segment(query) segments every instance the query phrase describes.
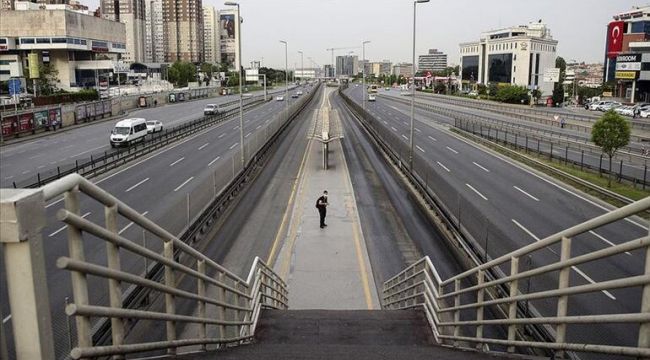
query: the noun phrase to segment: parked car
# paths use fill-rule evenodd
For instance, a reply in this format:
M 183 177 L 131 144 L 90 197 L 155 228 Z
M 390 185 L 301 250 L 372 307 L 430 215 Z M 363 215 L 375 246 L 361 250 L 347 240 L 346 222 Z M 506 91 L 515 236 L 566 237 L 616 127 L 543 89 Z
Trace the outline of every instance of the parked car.
M 294 93 L 290 96 L 293 98 L 298 98 L 299 96 L 299 94 L 298 93 Z
M 219 114 L 219 110 L 218 105 L 214 104 L 207 104 L 204 108 L 204 115 L 217 115 Z
M 163 130 L 163 125 L 161 121 L 155 120 L 150 120 L 146 121 L 147 132 L 149 133 L 153 133 L 158 132 Z
M 137 141 L 144 141 L 145 137 L 148 133 L 147 129 L 146 120 L 142 118 L 130 118 L 119 121 L 112 130 L 109 139 L 111 147 L 122 145 L 128 146 Z
M 592 111 L 596 111 L 599 110 L 599 106 L 604 105 L 608 102 L 606 101 L 596 101 L 591 103 L 590 102 L 588 110 Z
M 650 117 L 650 108 L 642 108 L 640 112 L 640 117 L 642 118 L 646 118 Z
M 632 117 L 634 114 L 634 107 L 630 106 L 619 106 L 613 108 L 615 112 L 621 115 L 628 116 Z
M 609 101 L 604 104 L 598 106 L 598 110 L 604 112 L 617 107 L 621 106 L 622 104 L 618 102 L 613 101 Z
M 284 96 L 280 95 L 278 96 L 276 96 L 276 101 L 284 101 Z
M 295 93 L 299 96 L 303 95 L 303 91 L 301 90 L 299 90 Z
M 385 91 L 390 91 L 390 87 L 385 87 Z
M 478 92 L 474 90 L 472 91 L 471 91 L 467 94 L 470 96 L 478 96 Z

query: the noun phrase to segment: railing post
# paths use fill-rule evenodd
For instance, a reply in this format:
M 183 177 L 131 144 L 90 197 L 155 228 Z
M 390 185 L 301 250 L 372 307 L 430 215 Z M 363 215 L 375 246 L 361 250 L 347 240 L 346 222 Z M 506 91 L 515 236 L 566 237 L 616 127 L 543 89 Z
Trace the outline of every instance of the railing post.
M 164 273 L 164 281 L 166 286 L 173 288 L 175 287 L 175 277 L 174 270 L 169 266 L 165 266 Z M 175 296 L 166 292 L 165 297 L 165 309 L 167 314 L 175 315 Z M 176 340 L 176 321 L 166 321 L 166 329 L 167 341 L 172 341 Z M 169 260 L 174 261 L 174 247 L 172 241 L 166 241 L 164 244 L 164 256 Z M 167 352 L 171 355 L 176 355 L 176 347 L 168 347 Z
M 225 280 L 225 276 L 223 272 L 219 271 L 218 276 L 218 280 L 220 284 L 217 290 L 217 300 L 221 302 L 225 302 L 226 300 L 225 290 L 222 285 Z M 222 321 L 225 320 L 225 310 L 223 306 L 218 306 L 217 311 L 217 319 Z M 225 325 L 219 325 L 219 334 L 221 339 L 223 340 L 227 337 Z
M 509 302 L 508 316 L 508 320 L 512 320 L 516 319 L 517 315 L 517 301 Z M 510 276 L 518 275 L 519 270 L 519 257 L 511 257 L 511 267 Z M 508 327 L 508 341 L 514 341 L 516 337 L 516 333 L 517 327 L 515 324 L 510 324 Z M 511 298 L 517 295 L 518 291 L 518 280 L 514 280 L 510 282 L 510 286 L 509 297 Z M 515 346 L 507 346 L 507 352 L 511 353 L 515 352 Z
M 16 355 L 18 360 L 28 360 L 33 359 L 54 360 L 54 349 L 51 316 L 41 230 L 46 226 L 45 213 L 45 204 L 42 191 L 34 189 L 1 189 L 0 194 L 0 243 L 3 249 L 7 283 L 6 284 L 11 313 L 11 321 Z M 0 356 L 4 357 L 6 349 L 0 345 Z M 4 329 L 0 333 L 0 341 L 4 341 Z
M 205 280 L 201 278 L 197 278 L 197 295 L 200 297 L 206 297 L 206 287 Z M 198 316 L 203 319 L 207 318 L 206 317 L 206 303 L 203 301 L 198 301 Z M 204 340 L 207 336 L 207 324 L 201 323 L 199 326 L 199 338 Z M 200 258 L 197 262 L 197 270 L 200 274 L 205 275 L 205 261 Z M 201 344 L 201 348 L 204 352 L 206 349 L 206 344 Z
M 485 288 L 480 288 L 477 292 L 477 298 L 476 302 L 478 306 L 476 316 L 477 323 L 476 330 L 476 338 L 479 339 L 483 337 L 483 326 L 480 322 L 484 321 L 484 309 L 483 305 Z M 479 286 L 483 285 L 484 281 L 485 275 L 483 270 L 478 270 L 477 275 L 477 285 Z M 484 349 L 484 345 L 481 341 L 476 344 L 477 351 L 481 351 Z
M 120 281 L 108 278 L 109 296 L 110 308 L 122 308 L 122 294 Z M 119 346 L 123 344 L 124 338 L 124 328 L 122 319 L 117 317 L 111 317 L 111 323 L 112 345 Z M 106 246 L 108 267 L 112 270 L 119 271 L 120 269 L 119 247 L 111 242 L 107 241 Z M 106 229 L 116 235 L 118 235 L 117 215 L 117 204 L 110 207 L 105 206 L 105 221 Z M 120 355 L 114 355 L 112 359 L 123 359 L 124 357 Z
M 559 271 L 558 289 L 566 289 L 569 285 L 571 268 L 569 266 L 565 266 Z M 562 238 L 561 247 L 560 262 L 569 260 L 571 256 L 571 238 L 564 237 Z M 568 295 L 558 297 L 557 303 L 557 317 L 563 317 L 567 315 L 568 301 Z M 556 343 L 560 344 L 565 342 L 566 336 L 566 324 L 558 324 L 556 327 Z M 561 359 L 564 355 L 564 351 L 558 351 L 555 355 Z
M 454 297 L 454 306 L 457 307 L 461 305 L 461 300 L 460 298 L 461 294 L 455 294 Z M 459 278 L 454 281 L 454 291 L 456 292 L 460 291 L 461 282 Z M 460 310 L 454 310 L 454 323 L 457 324 L 460 320 Z M 453 329 L 454 333 L 454 337 L 460 336 L 460 326 L 454 325 Z M 455 347 L 459 346 L 459 342 L 456 340 L 454 340 L 453 346 Z
M 643 348 L 650 348 L 650 322 L 640 323 L 639 330 L 638 347 Z M 650 313 L 650 284 L 645 284 L 643 287 L 641 301 L 640 314 L 646 314 Z M 645 266 L 644 273 L 646 276 L 650 275 L 650 246 L 645 248 Z
M 86 274 L 72 270 L 71 277 L 74 303 L 78 305 L 89 305 L 89 300 Z M 73 226 L 69 225 L 67 227 L 69 254 L 71 259 L 81 261 L 85 261 L 83 238 L 81 231 Z M 91 347 L 92 345 L 90 317 L 76 315 L 75 320 L 77 331 L 77 346 L 81 348 Z M 79 195 L 78 185 L 75 188 L 65 193 L 64 199 L 65 207 L 68 211 L 80 216 Z

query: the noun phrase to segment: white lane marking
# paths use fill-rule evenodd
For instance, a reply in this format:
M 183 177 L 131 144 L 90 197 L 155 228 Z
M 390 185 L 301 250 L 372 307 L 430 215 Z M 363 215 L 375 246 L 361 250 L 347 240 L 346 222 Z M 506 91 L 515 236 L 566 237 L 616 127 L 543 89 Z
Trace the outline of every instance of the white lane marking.
M 175 161 L 168 166 L 172 167 L 178 163 L 184 160 L 184 157 L 181 157 L 181 158 Z
M 539 202 L 540 200 L 534 196 L 525 191 L 517 186 L 513 186 L 513 188 L 514 188 L 530 198 L 534 200 Z
M 232 146 L 231 145 L 229 149 L 231 149 L 231 150 L 238 145 L 238 142 L 234 143 Z
M 388 125 L 388 122 L 384 120 L 383 123 L 386 125 Z
M 475 162 L 473 162 L 473 164 L 486 172 L 490 172 L 491 171 L 481 165 Z
M 402 121 L 404 125 L 408 126 L 410 124 L 408 122 L 404 121 Z
M 45 206 L 45 208 L 49 208 L 49 207 L 54 205 L 64 200 L 63 196 L 61 199 L 60 197 L 60 199 L 53 202 Z
M 237 130 L 239 127 L 240 126 L 235 126 L 233 129 L 233 130 Z
M 538 237 L 525 227 L 514 219 L 511 219 L 514 224 L 529 235 L 536 241 L 540 241 L 540 238 Z M 590 283 L 595 284 L 596 282 L 575 266 L 571 266 L 572 269 Z M 609 291 L 605 290 L 601 290 L 602 293 L 613 300 L 617 300 Z M 548 249 L 557 255 L 557 253 L 549 248 Z
M 245 137 L 246 138 L 252 134 L 250 132 L 246 134 Z
M 448 146 L 446 146 L 447 149 L 456 154 L 458 154 L 458 151 L 457 151 L 453 149 Z
M 210 166 L 214 163 L 220 159 L 220 156 L 217 156 L 216 158 L 211 161 L 208 165 L 209 166 Z
M 437 160 L 437 164 L 441 167 L 448 172 L 450 172 L 450 169 L 448 168 L 440 162 L 438 161 Z
M 44 156 L 45 154 L 46 153 L 42 153 L 37 155 L 27 158 L 31 160 L 32 159 L 33 159 Z
M 221 138 L 225 136 L 226 134 L 227 133 L 222 133 L 222 134 L 217 137 L 220 138 Z
M 421 130 L 417 128 L 414 128 L 414 130 L 421 133 Z
M 437 141 L 438 140 L 432 137 L 433 136 L 428 136 L 429 139 L 433 141 Z
M 419 146 L 417 145 L 416 144 L 416 148 L 422 152 L 425 153 L 425 150 Z
M 478 195 L 482 198 L 487 201 L 488 199 L 482 194 L 480 192 L 470 185 L 466 183 L 466 186 L 470 188 L 472 190 Z
M 191 177 L 189 178 L 177 187 L 174 190 L 174 192 L 178 191 L 180 189 L 194 178 L 195 177 Z
M 616 244 L 615 244 L 604 237 L 600 235 L 595 232 L 590 230 L 589 233 L 593 235 L 604 242 L 613 247 L 614 246 L 616 246 Z M 632 256 L 633 255 L 629 252 L 625 252 L 626 255 Z
M 13 176 L 9 176 L 4 178 L 5 180 L 9 180 L 15 177 Z
M 261 127 L 261 125 L 259 125 L 255 128 L 258 129 L 262 128 Z
M 126 192 L 129 192 L 137 187 L 142 184 L 146 182 L 151 178 L 148 177 L 146 178 L 132 186 L 127 189 L 126 188 Z
M 118 235 L 120 235 L 125 231 L 131 226 L 133 225 L 133 222 L 128 223 L 125 227 L 118 231 Z M 140 215 L 145 216 L 148 212 L 147 210 Z
M 199 150 L 201 150 L 210 144 L 208 143 L 206 143 L 204 144 L 197 149 Z
M 4 324 L 6 323 L 11 319 L 12 315 L 10 314 L 4 318 L 2 322 Z
M 27 171 L 23 171 L 22 173 L 23 175 L 29 173 L 30 172 L 28 169 Z
M 402 134 L 401 136 L 405 139 L 408 140 L 408 137 L 406 135 Z
M 104 148 L 105 147 L 103 144 L 102 146 L 96 147 L 79 153 L 71 156 L 69 157 L 71 158 L 79 156 L 89 152 L 92 151 Z
M 397 132 L 397 129 L 395 127 L 391 127 L 391 129 L 396 132 Z
M 45 165 L 40 165 L 42 166 L 38 166 L 37 169 L 40 169 L 45 167 Z
M 53 237 L 54 236 L 60 232 L 66 229 L 67 227 L 67 225 L 66 225 L 62 227 L 50 234 L 49 233 L 49 237 Z M 91 212 L 88 212 L 83 215 L 80 217 L 84 218 L 91 214 Z

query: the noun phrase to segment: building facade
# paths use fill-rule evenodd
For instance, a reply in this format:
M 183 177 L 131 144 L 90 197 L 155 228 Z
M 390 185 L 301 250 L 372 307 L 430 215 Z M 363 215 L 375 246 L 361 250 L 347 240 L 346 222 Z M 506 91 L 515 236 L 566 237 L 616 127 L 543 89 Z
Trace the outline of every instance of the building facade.
M 127 63 L 136 62 L 145 62 L 145 57 L 146 11 L 145 6 L 146 0 L 102 0 L 100 3 L 101 13 L 102 17 L 109 20 L 121 22 L 125 24 L 126 32 L 126 52 L 122 55 L 122 59 Z
M 409 78 L 413 77 L 413 73 L 412 70 L 413 64 L 411 63 L 397 63 L 399 64 L 395 64 L 392 68 L 392 74 L 398 76 L 402 76 L 408 78 Z
M 165 62 L 186 61 L 194 63 L 198 63 L 203 62 L 203 27 L 202 0 L 163 0 L 163 19 L 164 27 L 163 36 L 165 44 Z
M 161 63 L 165 61 L 165 54 L 164 29 L 162 5 L 162 0 L 145 0 L 145 11 L 146 15 L 145 26 L 145 62 L 150 63 Z
M 460 44 L 461 77 L 464 88 L 473 83 L 503 83 L 523 86 L 540 89 L 543 95 L 551 96 L 555 83 L 543 81 L 543 76 L 546 70 L 555 68 L 556 52 L 558 42 L 552 38 L 550 30 L 544 23 L 538 22 L 525 25 L 485 32 L 481 36 L 479 41 Z
M 220 62 L 219 42 L 220 36 L 218 21 L 218 13 L 213 6 L 203 6 L 203 31 L 204 39 L 203 43 L 204 49 L 204 56 L 205 62 L 216 64 Z
M 359 63 L 358 56 L 354 55 L 347 55 L 343 56 L 336 56 L 336 70 L 337 76 L 355 76 L 360 72 L 359 67 Z
M 35 3 L 37 10 L 3 11 L 0 23 L 0 44 L 5 45 L 0 55 L 0 63 L 7 66 L 0 66 L 0 81 L 6 81 L 13 76 L 23 76 L 24 69 L 28 68 L 28 54 L 34 53 L 38 54 L 39 63 L 48 64 L 57 71 L 57 87 L 64 90 L 73 91 L 86 87 L 96 87 L 98 78 L 113 71 L 115 62 L 119 56 L 126 52 L 126 31 L 125 24 L 96 17 L 69 9 L 57 10 L 40 9 Z
M 446 68 L 448 63 L 447 60 L 447 54 L 444 53 L 435 49 L 429 49 L 428 54 L 424 55 L 419 55 L 418 60 L 418 71 L 443 72 Z

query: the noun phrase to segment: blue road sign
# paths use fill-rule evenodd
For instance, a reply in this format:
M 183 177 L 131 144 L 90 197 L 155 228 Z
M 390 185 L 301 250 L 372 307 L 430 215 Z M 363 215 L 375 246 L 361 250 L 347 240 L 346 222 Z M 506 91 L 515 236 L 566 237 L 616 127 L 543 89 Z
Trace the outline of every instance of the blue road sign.
M 8 80 L 9 93 L 11 96 L 18 95 L 21 93 L 21 83 L 20 79 L 17 79 L 13 78 Z

